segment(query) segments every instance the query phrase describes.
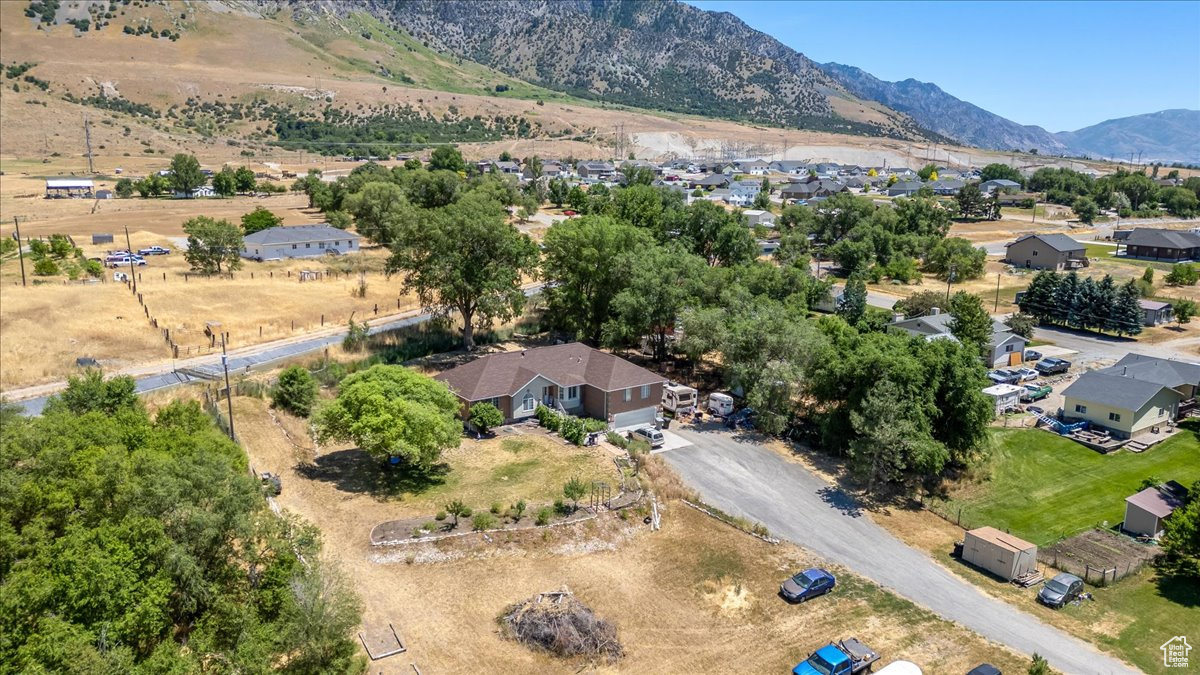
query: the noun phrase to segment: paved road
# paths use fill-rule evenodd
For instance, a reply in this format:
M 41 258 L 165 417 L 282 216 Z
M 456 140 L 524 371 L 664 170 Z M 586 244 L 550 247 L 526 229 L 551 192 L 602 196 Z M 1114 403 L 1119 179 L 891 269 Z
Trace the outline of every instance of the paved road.
M 698 489 L 706 501 L 725 511 L 765 524 L 772 532 L 876 582 L 954 622 L 1027 655 L 1036 652 L 1045 656 L 1053 667 L 1067 673 L 1137 673 L 1135 669 L 1001 601 L 989 597 L 924 554 L 905 545 L 860 512 L 852 498 L 804 469 L 762 446 L 738 441 L 724 432 L 681 429 L 676 432 L 694 445 L 662 454 L 687 483 Z
M 1135 353 L 1167 359 L 1175 359 L 1195 362 L 1200 361 L 1200 357 L 1185 350 L 1188 345 L 1200 343 L 1200 338 L 1188 338 L 1158 343 L 1143 343 L 1132 339 L 1116 337 L 1050 326 L 1038 326 L 1035 330 L 1035 337 L 1076 351 L 1080 354 L 1075 360 L 1081 365 L 1100 360 L 1117 360 L 1129 353 Z

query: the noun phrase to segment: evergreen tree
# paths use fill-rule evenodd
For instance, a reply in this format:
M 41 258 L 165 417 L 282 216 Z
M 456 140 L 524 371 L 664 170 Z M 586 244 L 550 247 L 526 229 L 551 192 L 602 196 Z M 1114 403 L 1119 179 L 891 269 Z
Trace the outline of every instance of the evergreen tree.
M 864 315 L 866 308 L 867 292 L 865 282 L 861 279 L 851 278 L 847 283 L 844 291 L 843 298 L 836 308 L 836 313 L 852 325 L 856 324 Z
M 1115 327 L 1113 320 L 1115 306 L 1117 298 L 1117 289 L 1112 276 L 1106 274 L 1096 286 L 1092 300 L 1092 313 L 1096 320 L 1095 327 L 1100 330 L 1107 331 L 1112 331 Z
M 1131 280 L 1122 286 L 1118 294 L 1113 316 L 1114 328 L 1118 334 L 1138 335 L 1142 332 L 1143 324 L 1143 313 L 1140 303 L 1140 295 L 1134 281 Z
M 1097 294 L 1095 280 L 1089 276 L 1081 279 L 1078 298 L 1079 304 L 1076 314 L 1080 326 L 1086 329 L 1097 328 L 1101 324 L 1100 320 L 1106 313 L 1097 314 L 1095 303 Z
M 1055 290 L 1052 306 L 1053 321 L 1074 327 L 1078 325 L 1078 317 L 1077 313 L 1081 306 L 1080 299 L 1080 285 L 1077 273 L 1073 271 L 1059 280 L 1058 286 Z
M 1057 317 L 1054 311 L 1056 294 L 1060 279 L 1059 275 L 1049 271 L 1041 271 L 1034 277 L 1019 303 L 1020 308 L 1023 313 L 1035 316 L 1040 324 L 1056 321 Z

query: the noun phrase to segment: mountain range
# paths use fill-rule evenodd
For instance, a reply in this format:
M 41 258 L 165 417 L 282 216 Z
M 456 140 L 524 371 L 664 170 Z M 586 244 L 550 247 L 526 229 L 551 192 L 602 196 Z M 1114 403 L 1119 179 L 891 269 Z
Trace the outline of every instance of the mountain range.
M 1200 111 L 1174 110 L 1111 120 L 1078 131 L 1053 133 L 1037 126 L 1021 125 L 950 95 L 935 84 L 909 79 L 898 82 L 883 81 L 858 68 L 835 63 L 819 64 L 726 12 L 707 11 L 673 0 L 490 0 L 362 0 L 373 12 L 384 12 L 396 25 L 430 46 L 539 85 L 586 97 L 643 107 L 792 126 L 914 139 L 947 140 L 993 150 L 1017 150 L 1118 159 L 1140 151 L 1142 160 L 1200 162 Z

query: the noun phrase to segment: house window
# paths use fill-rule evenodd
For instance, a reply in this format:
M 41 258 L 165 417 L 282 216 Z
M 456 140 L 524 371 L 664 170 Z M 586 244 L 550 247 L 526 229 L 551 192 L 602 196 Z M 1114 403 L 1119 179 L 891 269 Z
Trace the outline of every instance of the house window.
M 320 249 L 324 249 L 326 247 L 325 242 L 319 242 L 319 247 Z
M 306 249 L 311 248 L 311 243 L 305 243 L 305 247 Z
M 628 388 L 623 391 L 623 402 L 630 402 L 632 399 L 632 388 Z
M 1032 254 L 1035 258 L 1038 254 L 1038 253 L 1035 249 L 1032 253 Z
M 1006 346 L 1006 352 L 1012 352 L 1013 350 L 1013 345 L 1009 344 L 1007 345 Z
M 578 398 L 578 386 L 571 386 L 567 388 L 566 398 L 569 400 L 573 400 Z
M 640 396 L 642 400 L 649 398 L 650 394 L 650 385 L 642 385 L 641 388 Z
M 1121 418 L 1121 414 L 1109 412 L 1108 419 L 1111 421 L 1120 422 Z
M 292 244 L 292 249 L 294 250 L 298 248 L 298 245 L 296 244 Z
M 528 411 L 533 411 L 535 407 L 536 401 L 535 397 L 528 391 L 526 391 L 522 404 L 523 410 Z
M 1086 406 L 1077 404 L 1075 406 L 1075 413 L 1087 414 L 1087 410 Z

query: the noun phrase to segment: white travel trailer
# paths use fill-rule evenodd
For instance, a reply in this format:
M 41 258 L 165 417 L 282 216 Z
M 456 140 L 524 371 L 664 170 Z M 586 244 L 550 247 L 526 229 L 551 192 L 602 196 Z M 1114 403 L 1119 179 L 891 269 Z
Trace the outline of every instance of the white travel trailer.
M 678 415 L 691 413 L 695 409 L 698 398 L 697 389 L 683 385 L 670 382 L 663 387 L 662 404 L 663 410 Z

